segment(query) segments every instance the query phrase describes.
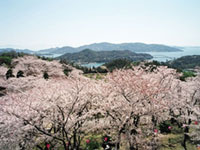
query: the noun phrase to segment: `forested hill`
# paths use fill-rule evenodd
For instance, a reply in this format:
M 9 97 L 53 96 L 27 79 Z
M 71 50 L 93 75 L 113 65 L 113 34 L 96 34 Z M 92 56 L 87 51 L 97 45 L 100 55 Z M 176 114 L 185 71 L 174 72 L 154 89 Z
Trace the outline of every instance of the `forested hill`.
M 37 53 L 42 54 L 42 53 L 57 54 L 61 54 L 70 53 L 79 52 L 85 49 L 91 49 L 95 51 L 105 51 L 122 50 L 129 50 L 133 52 L 170 52 L 183 51 L 176 47 L 172 47 L 164 45 L 158 44 L 154 44 L 136 43 L 127 43 L 115 44 L 106 42 L 102 42 L 100 43 L 95 43 L 87 45 L 85 45 L 78 47 L 71 47 L 69 46 L 53 48 L 37 51 Z
M 178 48 L 174 47 L 172 47 L 160 44 L 154 44 L 136 43 L 126 43 L 116 44 L 105 42 L 101 42 L 103 43 L 95 43 L 88 45 L 81 46 L 76 49 L 80 50 L 87 49 L 91 49 L 95 51 L 104 51 L 121 50 L 129 50 L 135 52 L 170 52 L 183 51 Z
M 200 67 L 200 55 L 193 55 L 189 56 L 184 56 L 169 62 L 168 62 L 171 67 L 179 69 L 192 69 L 198 66 Z
M 6 48 L 0 48 L 0 55 L 1 53 L 10 52 L 14 52 L 12 51 L 16 52 L 23 53 L 33 54 L 34 52 L 34 51 L 27 49 L 20 49 Z
M 127 43 L 115 44 L 106 42 L 102 42 L 100 43 L 95 43 L 78 47 L 74 47 L 68 46 L 51 48 L 35 51 L 30 50 L 26 49 L 20 49 L 4 48 L 0 48 L 0 53 L 3 52 L 7 52 L 12 51 L 29 53 L 30 54 L 45 55 L 62 55 L 66 53 L 72 53 L 79 52 L 85 49 L 91 49 L 95 51 L 104 51 L 123 50 L 129 50 L 133 52 L 140 52 L 138 53 L 147 52 L 170 52 L 183 51 L 179 49 L 181 48 L 179 47 L 173 47 L 160 44 L 154 44 L 136 43 Z
M 113 51 L 102 51 L 98 52 L 88 49 L 86 49 L 80 52 L 74 53 L 68 53 L 63 55 L 57 58 L 60 59 L 65 60 L 73 62 L 89 63 L 92 62 L 107 62 L 111 61 L 115 59 L 119 59 L 123 58 L 124 59 L 128 59 L 134 61 L 139 61 L 151 59 L 154 57 L 150 56 L 152 55 L 146 54 L 135 53 L 128 50 L 118 51 L 117 50 Z

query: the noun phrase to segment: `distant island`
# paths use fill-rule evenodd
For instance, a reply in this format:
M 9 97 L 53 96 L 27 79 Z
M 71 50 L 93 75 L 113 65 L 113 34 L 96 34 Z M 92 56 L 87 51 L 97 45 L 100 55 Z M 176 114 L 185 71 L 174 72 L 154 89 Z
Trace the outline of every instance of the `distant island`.
M 21 49 L 7 48 L 0 48 L 0 53 L 2 53 L 14 51 L 18 53 L 23 53 L 32 54 L 36 52 L 28 49 Z
M 129 50 L 133 52 L 137 52 L 141 53 L 148 52 L 174 52 L 183 51 L 176 47 L 172 47 L 164 45 L 158 44 L 154 44 L 136 43 L 126 43 L 116 44 L 104 42 L 100 43 L 95 43 L 78 47 L 72 47 L 68 46 L 52 48 L 42 50 L 34 51 L 27 49 L 16 49 L 8 48 L 0 49 L 0 53 L 3 52 L 14 51 L 19 52 L 23 52 L 31 54 L 43 55 L 55 57 L 55 55 L 62 55 L 66 53 L 74 53 L 79 52 L 85 49 L 91 49 L 95 51 L 104 51 L 123 50 Z
M 135 43 L 129 43 L 115 44 L 104 42 L 100 43 L 95 43 L 87 45 L 84 45 L 76 48 L 68 46 L 63 47 L 59 48 L 52 48 L 38 51 L 37 53 L 42 54 L 42 53 L 47 54 L 47 53 L 54 54 L 61 54 L 70 53 L 79 52 L 85 49 L 91 49 L 95 51 L 105 51 L 122 50 L 129 50 L 133 52 L 174 52 L 183 51 L 178 48 L 168 46 L 164 45 L 157 44 L 153 44 Z
M 200 67 L 200 55 L 192 55 L 190 56 L 184 56 L 176 59 L 172 61 L 167 62 L 169 66 L 177 69 L 194 69 L 196 67 Z
M 104 50 L 108 51 L 113 50 L 129 50 L 135 52 L 172 52 L 183 51 L 177 48 L 164 45 L 158 44 L 153 44 L 137 43 L 127 43 L 115 44 L 104 42 L 101 43 L 96 43 L 88 45 L 85 45 L 78 48 L 78 50 L 87 49 L 85 48 L 91 49 L 95 51 L 100 51 Z
M 72 62 L 85 63 L 98 62 L 96 63 L 105 62 L 109 62 L 116 59 L 127 59 L 133 61 L 141 61 L 150 59 L 154 58 L 149 54 L 135 53 L 128 50 L 118 51 L 120 50 L 108 51 L 94 51 L 89 49 L 85 49 L 85 50 L 75 53 L 67 53 L 59 57 L 57 57 L 57 59 L 66 60 Z

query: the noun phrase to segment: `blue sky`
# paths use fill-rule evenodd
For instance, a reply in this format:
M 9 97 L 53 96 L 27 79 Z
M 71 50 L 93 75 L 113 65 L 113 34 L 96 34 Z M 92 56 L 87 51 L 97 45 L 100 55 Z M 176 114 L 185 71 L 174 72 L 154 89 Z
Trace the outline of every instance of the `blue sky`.
M 0 0 L 0 47 L 28 48 L 37 50 L 51 47 L 62 46 L 78 46 L 98 42 L 110 42 L 114 43 L 133 42 L 156 43 L 161 44 L 183 46 L 187 45 L 194 46 L 200 45 L 200 0 Z

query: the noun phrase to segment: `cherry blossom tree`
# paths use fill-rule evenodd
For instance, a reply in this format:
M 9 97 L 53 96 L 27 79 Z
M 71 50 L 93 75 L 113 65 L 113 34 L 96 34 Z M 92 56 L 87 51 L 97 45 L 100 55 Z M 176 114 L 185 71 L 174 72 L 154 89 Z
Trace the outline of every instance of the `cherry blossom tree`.
M 7 144 L 12 141 L 17 142 L 23 141 L 21 143 L 21 147 L 28 148 L 38 145 L 43 141 L 56 141 L 62 144 L 65 150 L 67 149 L 67 145 L 74 149 L 79 149 L 81 141 L 84 135 L 87 131 L 87 127 L 86 122 L 89 122 L 93 116 L 94 112 L 90 111 L 92 107 L 92 103 L 97 100 L 94 90 L 95 90 L 94 84 L 90 80 L 83 78 L 74 77 L 70 77 L 65 80 L 49 80 L 47 81 L 43 80 L 34 88 L 22 93 L 22 92 L 6 95 L 1 101 L 1 111 L 2 117 L 0 121 L 2 123 L 0 127 L 2 133 L 1 135 L 2 139 L 1 144 Z
M 162 121 L 169 118 L 169 105 L 171 104 L 171 100 L 168 95 L 172 89 L 172 83 L 177 80 L 178 75 L 175 70 L 164 67 L 159 67 L 154 69 L 150 68 L 134 67 L 133 69 L 125 70 L 117 70 L 109 74 L 105 80 L 104 91 L 101 93 L 105 93 L 107 98 L 103 99 L 105 100 L 102 104 L 102 106 L 105 118 L 102 119 L 108 119 L 107 128 L 109 131 L 113 130 L 113 135 L 116 135 L 116 144 L 115 148 L 116 150 L 120 148 L 121 135 L 125 134 L 129 144 L 130 150 L 135 150 L 140 148 L 147 149 L 154 149 L 157 145 L 157 139 L 155 135 L 154 130 L 157 124 Z M 148 142 L 147 139 L 151 139 Z
M 80 71 L 73 69 L 69 76 L 65 76 L 63 72 L 64 66 L 55 61 L 49 62 L 43 60 L 39 60 L 35 57 L 28 56 L 14 60 L 13 64 L 13 70 L 15 75 L 21 69 L 24 73 L 25 78 L 13 78 L 5 79 L 5 73 L 7 70 L 4 66 L 0 73 L 0 86 L 6 87 L 6 95 L 1 97 L 0 104 L 0 139 L 0 147 L 6 149 L 30 149 L 34 147 L 42 150 L 41 143 L 55 148 L 62 145 L 65 150 L 70 149 L 80 149 L 81 142 L 85 135 L 93 133 L 104 133 L 111 136 L 116 150 L 120 149 L 121 141 L 125 139 L 130 150 L 146 149 L 153 150 L 158 148 L 159 144 L 157 125 L 162 121 L 174 118 L 185 128 L 183 146 L 186 150 L 186 142 L 188 136 L 193 137 L 197 142 L 199 139 L 199 119 L 200 110 L 199 105 L 200 89 L 200 78 L 196 77 L 185 82 L 179 80 L 179 75 L 175 70 L 162 66 L 158 67 L 154 66 L 139 66 L 124 70 L 116 70 L 108 74 L 100 80 L 90 79 L 82 76 Z M 42 78 L 43 71 L 47 71 L 50 77 L 47 81 Z M 191 127 L 196 129 L 197 132 L 188 132 Z
M 198 135 L 199 135 L 198 123 L 200 118 L 199 119 L 200 109 L 200 78 L 198 75 L 197 77 L 188 79 L 186 82 L 181 82 L 180 80 L 176 87 L 174 87 L 173 93 L 171 93 L 172 96 L 174 100 L 172 104 L 170 106 L 170 115 L 183 125 L 184 131 L 184 139 L 182 143 L 182 147 L 183 146 L 185 150 L 187 150 L 186 142 L 188 141 L 190 137 L 195 137 L 198 142 L 200 138 Z M 198 129 L 191 132 L 193 133 L 190 133 L 190 128 L 196 128 Z

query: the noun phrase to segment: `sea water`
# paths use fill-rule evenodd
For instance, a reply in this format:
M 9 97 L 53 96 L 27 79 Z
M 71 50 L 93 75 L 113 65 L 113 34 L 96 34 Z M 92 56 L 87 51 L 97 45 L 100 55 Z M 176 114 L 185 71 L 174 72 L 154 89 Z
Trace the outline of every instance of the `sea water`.
M 155 60 L 161 62 L 165 62 L 169 60 L 173 60 L 180 57 L 188 55 L 200 55 L 200 47 L 185 47 L 181 49 L 183 51 L 181 52 L 145 52 L 153 56 L 153 59 L 151 60 Z
M 165 62 L 171 60 L 173 60 L 180 57 L 188 55 L 200 55 L 200 47 L 186 47 L 182 48 L 179 48 L 183 51 L 179 52 L 144 52 L 153 56 L 152 60 L 155 60 L 161 62 Z M 98 67 L 104 64 L 105 63 L 90 63 L 86 64 L 80 64 L 83 66 L 90 68 L 94 67 Z

